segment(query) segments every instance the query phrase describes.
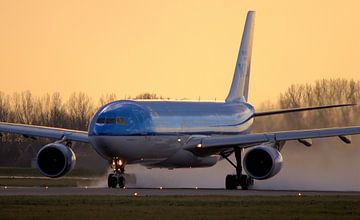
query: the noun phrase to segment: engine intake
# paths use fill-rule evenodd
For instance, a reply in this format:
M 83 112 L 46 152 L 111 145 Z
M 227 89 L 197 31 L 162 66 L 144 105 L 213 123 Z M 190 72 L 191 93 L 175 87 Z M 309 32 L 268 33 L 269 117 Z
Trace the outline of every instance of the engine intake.
M 281 153 L 277 149 L 273 148 L 273 144 L 266 144 L 259 146 L 252 149 L 244 155 L 243 165 L 245 170 L 248 175 L 255 179 L 261 180 L 270 178 L 277 174 L 281 169 L 283 160 Z
M 37 155 L 37 164 L 40 171 L 43 175 L 49 177 L 54 178 L 62 176 L 66 174 L 71 171 L 74 167 L 76 162 L 76 157 L 72 149 L 62 144 L 58 143 L 53 143 L 46 145 L 40 149 Z

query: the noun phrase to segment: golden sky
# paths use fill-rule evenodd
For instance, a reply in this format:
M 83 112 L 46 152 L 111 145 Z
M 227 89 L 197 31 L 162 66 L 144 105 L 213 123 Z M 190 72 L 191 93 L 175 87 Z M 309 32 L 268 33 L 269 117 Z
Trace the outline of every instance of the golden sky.
M 133 96 L 143 92 L 150 92 L 173 98 L 208 99 L 225 99 L 230 86 L 247 10 L 256 10 L 255 34 L 253 50 L 250 92 L 250 102 L 256 104 L 269 99 L 277 99 L 279 93 L 285 90 L 289 84 L 312 82 L 317 79 L 339 77 L 360 79 L 360 1 L 356 0 L 317 0 L 300 0 L 296 1 L 282 0 L 239 0 L 235 1 L 225 0 L 212 1 L 208 0 L 116 0 L 98 1 L 0 0 L 0 67 L 1 91 L 8 93 L 18 91 L 29 90 L 38 95 L 48 92 L 60 91 L 65 97 L 74 92 L 83 91 L 96 99 L 106 93 L 116 93 L 118 97 Z

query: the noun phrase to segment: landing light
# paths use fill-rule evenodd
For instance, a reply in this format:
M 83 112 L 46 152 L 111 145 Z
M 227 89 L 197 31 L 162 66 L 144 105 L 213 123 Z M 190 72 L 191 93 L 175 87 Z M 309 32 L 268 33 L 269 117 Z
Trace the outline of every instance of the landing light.
M 181 139 L 179 138 L 178 137 L 177 142 L 181 142 Z
M 120 167 L 123 163 L 122 160 L 118 160 L 117 163 Z
M 201 143 L 197 144 L 196 148 L 197 147 L 198 148 L 202 148 L 203 146 Z
M 136 192 L 135 191 L 134 196 L 137 196 L 139 194 Z

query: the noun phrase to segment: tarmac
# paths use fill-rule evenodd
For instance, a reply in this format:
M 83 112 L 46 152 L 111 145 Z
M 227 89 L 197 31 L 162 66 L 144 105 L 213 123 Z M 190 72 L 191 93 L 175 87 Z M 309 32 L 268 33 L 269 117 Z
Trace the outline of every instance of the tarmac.
M 72 187 L 10 187 L 2 186 L 0 189 L 0 196 L 42 196 L 55 195 L 60 196 L 64 195 L 71 196 L 69 195 L 90 196 L 351 196 L 360 196 L 360 192 L 321 191 L 295 191 L 261 190 L 233 190 L 217 189 L 189 188 L 185 189 L 171 188 L 126 188 L 122 189 L 118 188 L 113 189 L 105 188 Z

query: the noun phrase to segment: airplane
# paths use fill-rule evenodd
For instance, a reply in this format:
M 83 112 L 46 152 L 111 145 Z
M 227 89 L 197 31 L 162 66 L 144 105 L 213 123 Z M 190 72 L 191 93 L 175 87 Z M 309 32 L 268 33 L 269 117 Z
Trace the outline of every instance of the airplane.
M 225 177 L 225 189 L 235 189 L 239 187 L 244 190 L 253 186 L 255 180 L 265 180 L 278 174 L 282 167 L 283 159 L 281 153 L 286 141 L 298 141 L 306 146 L 311 146 L 313 138 L 323 138 L 337 136 L 345 143 L 351 143 L 351 135 L 360 134 L 360 126 L 286 131 L 258 133 L 251 133 L 252 124 L 255 118 L 264 116 L 287 113 L 350 106 L 356 104 L 342 104 L 306 107 L 257 112 L 248 101 L 248 96 L 255 13 L 254 11 L 248 11 L 232 82 L 228 97 L 222 102 L 120 100 L 111 102 L 99 108 L 92 118 L 87 131 L 71 130 L 67 129 L 0 122 L 0 133 L 14 133 L 30 137 L 42 137 L 56 140 L 42 147 L 37 154 L 37 165 L 40 172 L 46 177 L 57 178 L 66 175 L 75 167 L 76 157 L 72 149 L 73 142 L 82 142 L 90 144 L 95 151 L 108 161 L 113 170 L 108 176 L 108 188 L 125 187 L 125 165 L 140 164 L 149 168 L 184 168 L 211 167 L 221 160 L 225 159 L 235 168 L 236 174 L 230 174 Z M 235 155 L 236 163 L 228 159 L 231 154 Z M 242 155 L 245 148 L 247 153 Z

